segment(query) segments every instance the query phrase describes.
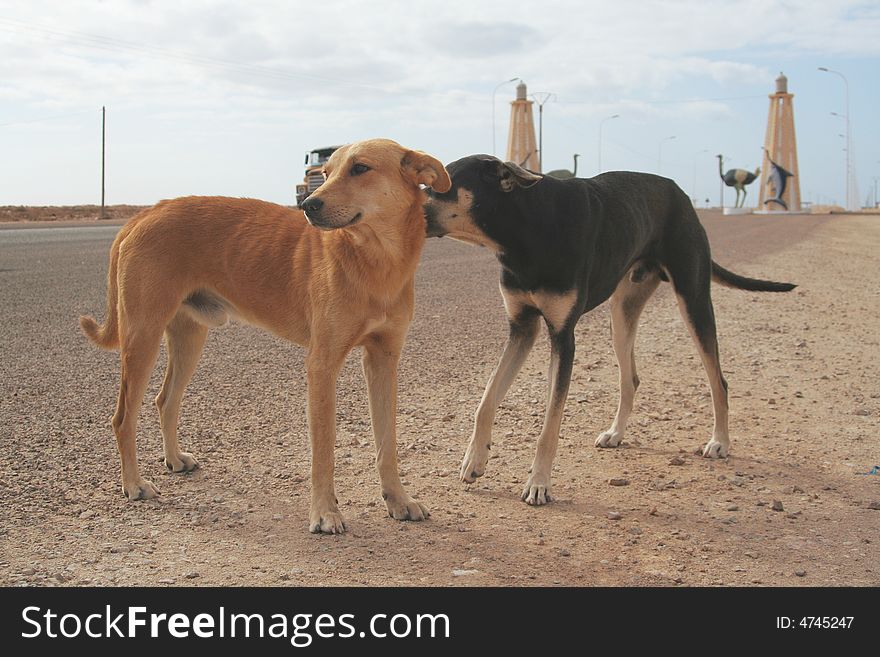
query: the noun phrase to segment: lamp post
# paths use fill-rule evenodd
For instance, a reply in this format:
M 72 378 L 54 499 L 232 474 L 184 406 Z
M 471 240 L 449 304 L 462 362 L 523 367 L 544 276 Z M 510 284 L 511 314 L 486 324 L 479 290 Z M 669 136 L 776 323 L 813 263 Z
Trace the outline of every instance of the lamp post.
M 838 71 L 830 69 L 826 67 L 818 67 L 819 71 L 825 72 L 837 75 L 844 81 L 845 87 L 845 111 L 846 131 L 846 208 L 850 211 L 851 177 L 851 140 L 849 98 L 848 80 L 845 75 Z
M 602 131 L 604 122 L 612 119 L 619 118 L 620 114 L 615 114 L 605 118 L 600 121 L 599 129 L 598 148 L 598 173 L 601 174 L 602 172 L 602 167 L 601 163 L 602 155 Z
M 543 156 L 542 133 L 542 128 L 543 106 L 550 100 L 556 97 L 556 93 L 546 92 L 537 92 L 531 95 L 538 104 L 539 110 L 539 142 L 538 146 L 539 160 L 538 172 L 543 173 Z
M 848 116 L 835 112 L 829 112 L 830 115 L 844 120 L 846 127 L 845 134 L 838 133 L 838 136 L 844 139 L 845 145 L 842 150 L 845 152 L 845 166 L 846 174 L 845 178 L 846 192 L 845 196 L 846 198 L 846 209 L 849 210 L 850 194 L 850 167 L 848 141 Z
M 692 195 L 695 208 L 697 204 L 696 186 L 697 176 L 697 160 L 699 155 L 703 153 L 707 153 L 709 149 L 702 149 L 694 154 L 693 180 Z
M 880 207 L 880 203 L 877 202 L 880 201 L 878 197 L 878 177 L 875 176 L 873 179 L 874 185 L 874 202 L 873 207 L 875 208 Z M 877 161 L 876 164 L 880 164 L 880 161 Z
M 492 153 L 494 157 L 496 153 L 496 138 L 495 115 L 495 97 L 498 89 L 502 86 L 520 79 L 521 78 L 515 77 L 504 81 L 495 86 L 492 95 Z
M 672 140 L 676 139 L 676 136 L 670 136 L 661 140 L 658 145 L 658 174 L 662 174 L 662 146 L 665 141 Z

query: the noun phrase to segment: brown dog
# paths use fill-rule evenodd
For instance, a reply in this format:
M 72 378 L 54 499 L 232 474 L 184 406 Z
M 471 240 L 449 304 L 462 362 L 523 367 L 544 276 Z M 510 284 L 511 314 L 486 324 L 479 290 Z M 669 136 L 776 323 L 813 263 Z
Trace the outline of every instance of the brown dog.
M 414 275 L 425 238 L 423 184 L 445 192 L 451 184 L 443 165 L 430 155 L 406 149 L 389 140 L 368 140 L 340 148 L 325 165 L 326 182 L 304 204 L 305 213 L 257 200 L 214 197 L 191 197 L 162 202 L 134 217 L 119 232 L 110 251 L 107 321 L 102 328 L 90 316 L 79 319 L 84 333 L 103 349 L 120 349 L 122 374 L 117 409 L 112 422 L 121 458 L 123 491 L 130 500 L 156 497 L 158 489 L 138 472 L 135 437 L 138 414 L 164 333 L 169 362 L 157 403 L 161 422 L 166 467 L 175 472 L 188 472 L 198 466 L 192 455 L 180 450 L 177 428 L 181 400 L 198 362 L 209 328 L 222 326 L 231 316 L 267 329 L 307 348 L 308 422 L 312 450 L 310 532 L 341 533 L 346 529 L 334 492 L 335 381 L 347 355 L 355 346 L 361 346 L 382 491 L 390 516 L 400 520 L 423 520 L 428 510 L 404 491 L 398 474 L 395 425 L 397 365 L 414 306 Z

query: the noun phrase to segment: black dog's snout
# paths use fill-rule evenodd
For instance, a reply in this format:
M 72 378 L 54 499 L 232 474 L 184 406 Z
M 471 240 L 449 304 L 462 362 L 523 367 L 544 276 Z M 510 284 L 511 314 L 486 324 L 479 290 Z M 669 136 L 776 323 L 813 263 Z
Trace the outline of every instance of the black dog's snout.
M 324 203 L 320 198 L 310 197 L 301 204 L 301 208 L 304 212 L 309 213 L 317 213 L 323 208 Z

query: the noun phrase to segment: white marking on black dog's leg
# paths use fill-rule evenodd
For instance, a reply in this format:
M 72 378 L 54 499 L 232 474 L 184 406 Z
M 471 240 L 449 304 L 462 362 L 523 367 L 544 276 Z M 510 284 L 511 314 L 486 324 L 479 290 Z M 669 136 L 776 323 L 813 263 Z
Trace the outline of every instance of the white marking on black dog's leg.
M 635 394 L 639 384 L 634 355 L 634 347 L 639 318 L 646 302 L 657 288 L 659 280 L 656 274 L 649 274 L 648 278 L 640 278 L 638 282 L 634 282 L 628 277 L 624 277 L 611 299 L 612 342 L 619 369 L 619 403 L 615 418 L 610 428 L 598 436 L 594 444 L 598 447 L 617 447 L 622 441 L 633 405 Z
M 550 381 L 548 403 L 543 429 L 538 441 L 534 461 L 522 495 L 522 500 L 531 505 L 542 505 L 551 501 L 551 470 L 557 447 L 564 407 L 569 388 L 575 351 L 574 322 L 569 322 L 568 326 L 558 333 L 551 330 L 551 361 L 549 377 Z
M 515 310 L 520 314 L 515 318 L 510 320 L 510 333 L 501 358 L 488 383 L 479 406 L 476 412 L 474 429 L 460 469 L 460 480 L 466 483 L 472 483 L 485 472 L 491 441 L 491 434 L 497 408 L 522 366 L 533 346 L 538 332 L 538 314 L 534 309 L 523 307 Z

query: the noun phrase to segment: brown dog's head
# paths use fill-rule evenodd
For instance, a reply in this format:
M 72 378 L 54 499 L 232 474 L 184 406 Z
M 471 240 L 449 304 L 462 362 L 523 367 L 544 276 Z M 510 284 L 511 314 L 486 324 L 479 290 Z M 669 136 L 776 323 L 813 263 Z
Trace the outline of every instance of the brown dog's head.
M 381 222 L 399 216 L 408 216 L 408 211 L 417 201 L 421 201 L 421 185 L 428 186 L 439 192 L 449 191 L 452 182 L 441 162 L 426 153 L 406 149 L 393 141 L 385 139 L 373 139 L 344 146 L 335 151 L 323 168 L 325 182 L 301 206 L 308 220 L 312 225 L 325 230 L 347 227 L 359 223 Z

